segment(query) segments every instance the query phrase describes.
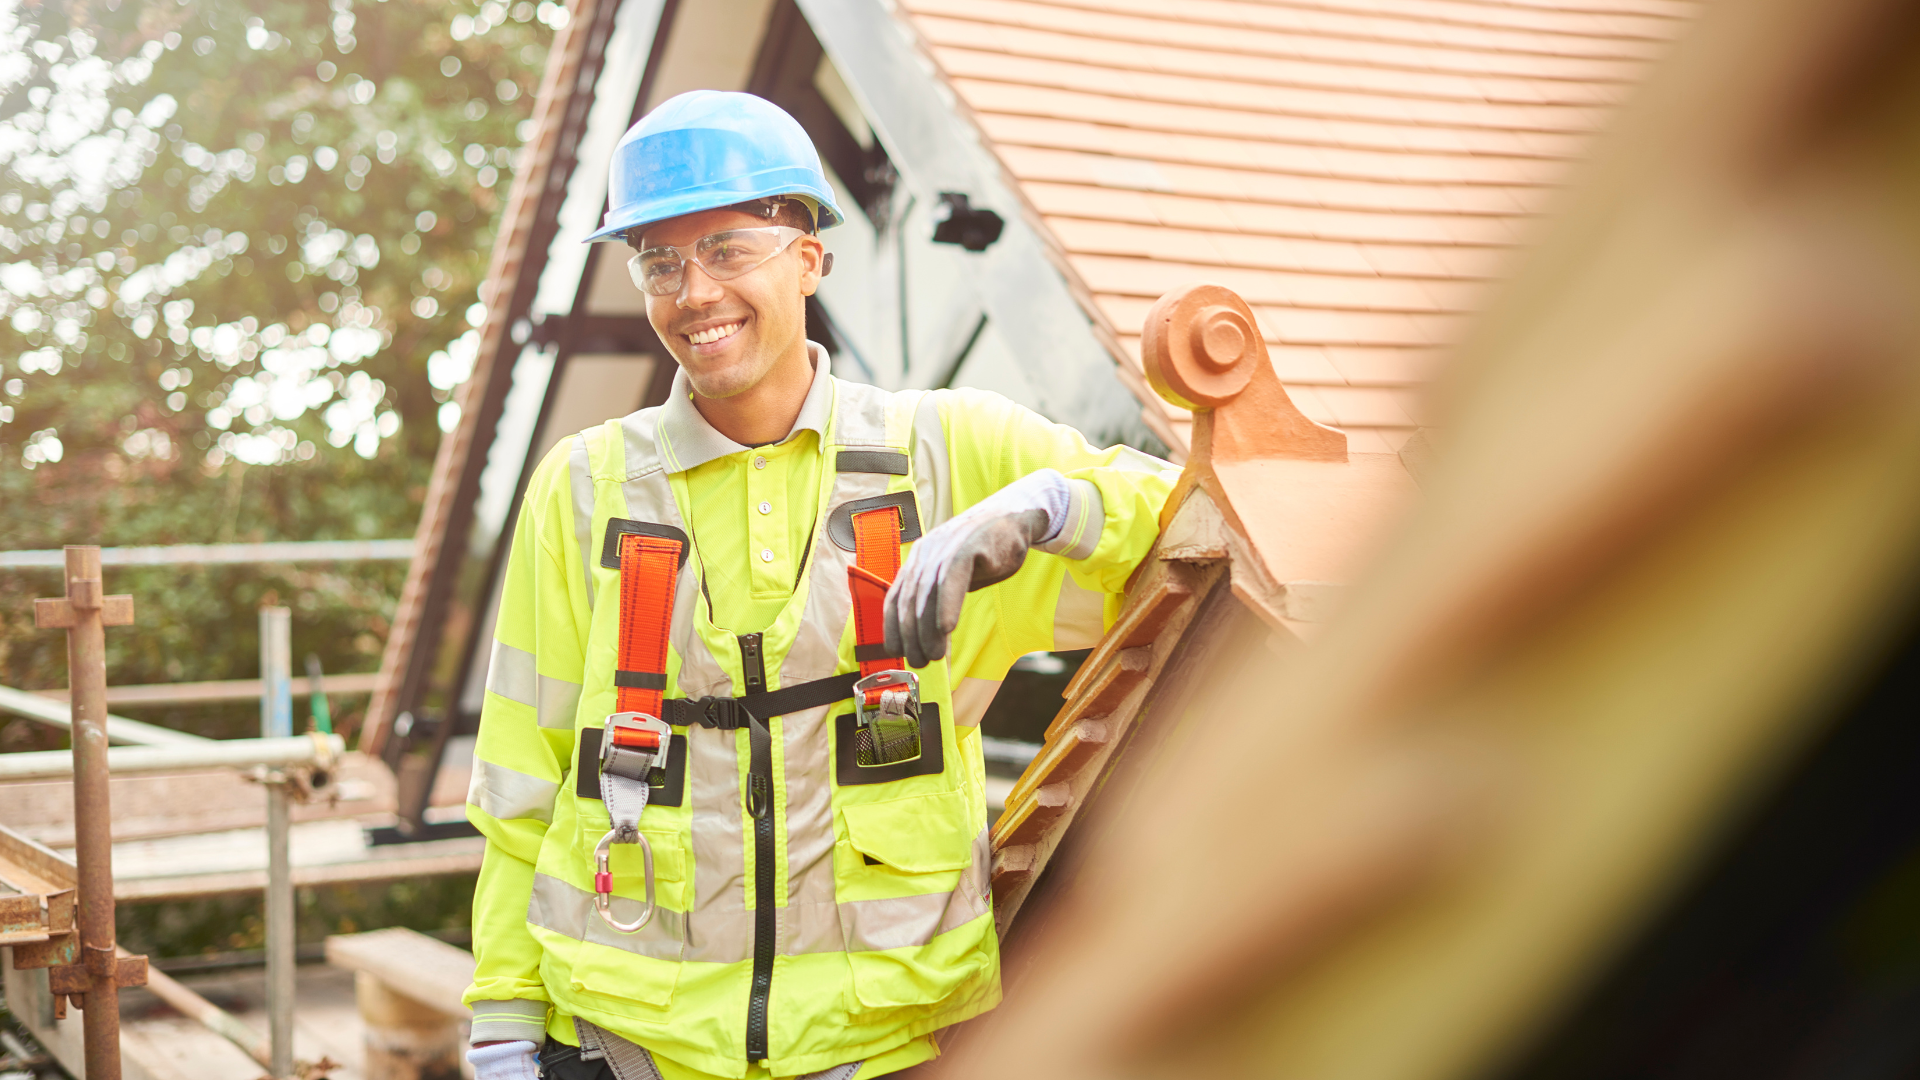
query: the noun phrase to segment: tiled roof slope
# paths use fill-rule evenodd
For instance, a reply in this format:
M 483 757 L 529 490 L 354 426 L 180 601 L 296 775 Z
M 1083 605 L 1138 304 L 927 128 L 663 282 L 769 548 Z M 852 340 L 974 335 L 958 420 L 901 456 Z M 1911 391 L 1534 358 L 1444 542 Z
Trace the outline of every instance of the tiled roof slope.
M 1569 164 L 1693 11 L 1690 3 L 1652 0 L 900 0 L 914 27 L 1059 247 L 1097 320 L 1110 332 L 1153 426 L 1184 448 L 1189 418 L 1148 391 L 1139 373 L 1139 330 L 1151 301 L 1170 289 L 1202 278 L 1227 285 L 1253 304 L 1281 376 L 1304 413 L 1348 431 L 1353 451 L 1396 451 L 1418 422 L 1414 393 Z

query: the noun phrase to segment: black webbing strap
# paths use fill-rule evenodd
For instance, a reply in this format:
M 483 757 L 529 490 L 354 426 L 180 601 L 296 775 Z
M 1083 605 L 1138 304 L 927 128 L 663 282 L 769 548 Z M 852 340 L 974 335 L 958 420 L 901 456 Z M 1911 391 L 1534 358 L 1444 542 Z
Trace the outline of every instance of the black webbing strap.
M 731 730 L 750 725 L 750 717 L 764 720 L 835 703 L 853 697 L 853 685 L 862 677 L 857 670 L 776 690 L 733 697 L 684 698 L 664 700 L 662 719 L 674 726 L 698 725 L 721 730 Z

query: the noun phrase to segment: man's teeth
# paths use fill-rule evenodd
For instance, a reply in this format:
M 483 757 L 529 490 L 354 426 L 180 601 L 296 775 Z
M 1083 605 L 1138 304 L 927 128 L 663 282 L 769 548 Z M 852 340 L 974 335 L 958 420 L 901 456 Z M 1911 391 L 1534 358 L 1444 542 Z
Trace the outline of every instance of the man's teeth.
M 687 335 L 690 342 L 696 345 L 715 342 L 730 336 L 743 325 L 743 321 L 737 321 Z

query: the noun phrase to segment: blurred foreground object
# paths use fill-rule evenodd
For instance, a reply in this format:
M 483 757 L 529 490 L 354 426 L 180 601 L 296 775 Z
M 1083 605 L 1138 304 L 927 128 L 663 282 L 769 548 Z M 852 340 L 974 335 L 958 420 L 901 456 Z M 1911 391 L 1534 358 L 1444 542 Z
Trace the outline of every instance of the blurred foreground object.
M 1763 0 L 1708 10 L 1583 176 L 1563 216 L 1470 337 L 1436 400 L 1440 433 L 1416 509 L 1357 578 L 1332 622 L 1306 644 L 1273 632 L 1268 653 L 1238 632 L 1184 680 L 1157 743 L 1128 754 L 1008 943 L 1007 1004 L 958 1036 L 936 1075 L 1005 1077 L 1268 1076 L 1405 1080 L 1483 1076 L 1513 1065 L 1612 963 L 1852 699 L 1912 607 L 1920 485 L 1920 29 L 1910 8 L 1888 2 Z M 1162 393 L 1199 407 L 1186 489 L 1224 500 L 1228 534 L 1265 549 L 1311 530 L 1268 515 L 1294 484 L 1237 485 L 1200 448 L 1242 438 L 1204 383 L 1233 365 L 1175 363 L 1189 380 L 1155 380 Z M 1899 1075 L 1908 1046 L 1856 1075 Z M 1778 1075 L 1818 1065 L 1781 1058 L 1746 1073 Z M 1153 320 L 1200 294 L 1164 299 Z M 1686 1075 L 1721 1075 L 1706 1058 Z

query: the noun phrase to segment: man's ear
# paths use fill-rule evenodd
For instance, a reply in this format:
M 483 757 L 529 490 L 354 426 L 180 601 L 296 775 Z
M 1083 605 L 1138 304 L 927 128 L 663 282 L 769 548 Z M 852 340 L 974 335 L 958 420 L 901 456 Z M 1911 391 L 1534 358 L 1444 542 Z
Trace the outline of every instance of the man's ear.
M 832 254 L 825 251 L 824 246 L 817 236 L 808 235 L 796 239 L 795 246 L 799 251 L 801 272 L 799 285 L 802 295 L 811 296 L 815 294 L 822 278 L 831 272 Z

